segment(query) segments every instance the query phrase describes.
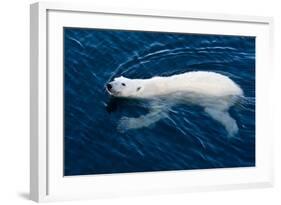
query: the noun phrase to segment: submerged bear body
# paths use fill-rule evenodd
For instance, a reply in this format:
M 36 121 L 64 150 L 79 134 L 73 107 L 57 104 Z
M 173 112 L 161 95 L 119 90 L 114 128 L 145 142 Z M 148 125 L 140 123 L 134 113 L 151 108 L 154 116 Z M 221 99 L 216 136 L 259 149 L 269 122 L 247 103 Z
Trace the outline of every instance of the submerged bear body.
M 230 135 L 235 135 L 238 131 L 238 127 L 235 120 L 229 115 L 228 110 L 243 94 L 242 89 L 233 81 L 228 77 L 219 73 L 202 71 L 195 71 L 164 77 L 159 77 L 159 76 L 148 79 L 131 79 L 123 77 L 122 76 L 115 79 L 107 85 L 107 90 L 109 94 L 115 97 L 143 99 L 157 99 L 164 100 L 169 104 L 175 104 L 179 102 L 190 103 L 196 104 L 202 106 L 206 112 L 214 119 L 222 123 Z M 127 118 L 132 120 L 127 120 L 127 124 L 132 124 L 132 122 L 138 118 Z M 150 114 L 156 111 L 153 106 Z M 159 105 L 157 109 L 159 112 Z

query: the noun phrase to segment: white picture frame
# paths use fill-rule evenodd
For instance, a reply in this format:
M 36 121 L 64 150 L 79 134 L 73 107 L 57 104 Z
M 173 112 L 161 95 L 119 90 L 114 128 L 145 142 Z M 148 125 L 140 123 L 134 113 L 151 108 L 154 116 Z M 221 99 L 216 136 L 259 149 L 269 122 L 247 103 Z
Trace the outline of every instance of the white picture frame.
M 190 12 L 180 11 L 166 11 L 114 8 L 98 8 L 94 5 L 65 3 L 55 3 L 40 2 L 31 5 L 30 14 L 30 127 L 30 199 L 38 202 L 47 201 L 134 195 L 196 191 L 217 190 L 273 186 L 273 137 L 270 121 L 272 113 L 265 111 L 268 104 L 267 92 L 270 88 L 270 78 L 273 71 L 272 60 L 273 30 L 273 19 L 269 17 L 248 16 Z M 216 169 L 204 170 L 174 171 L 86 176 L 64 177 L 62 169 L 63 165 L 62 160 L 62 115 L 57 114 L 62 112 L 62 74 L 61 69 L 55 72 L 54 68 L 62 68 L 62 30 L 63 26 L 110 28 L 138 30 L 183 32 L 234 35 L 248 35 L 257 37 L 256 63 L 256 90 L 257 94 L 256 107 L 256 166 L 251 168 Z M 154 21 L 153 25 L 147 23 Z M 117 20 L 112 19 L 113 15 Z

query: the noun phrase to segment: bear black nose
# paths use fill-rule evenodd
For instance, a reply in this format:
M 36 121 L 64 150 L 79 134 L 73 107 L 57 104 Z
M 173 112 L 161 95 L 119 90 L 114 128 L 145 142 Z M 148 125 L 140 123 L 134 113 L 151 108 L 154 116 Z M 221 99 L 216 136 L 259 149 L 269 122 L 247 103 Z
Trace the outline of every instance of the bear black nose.
M 112 87 L 112 85 L 110 84 L 108 84 L 106 85 L 108 90 L 110 90 Z

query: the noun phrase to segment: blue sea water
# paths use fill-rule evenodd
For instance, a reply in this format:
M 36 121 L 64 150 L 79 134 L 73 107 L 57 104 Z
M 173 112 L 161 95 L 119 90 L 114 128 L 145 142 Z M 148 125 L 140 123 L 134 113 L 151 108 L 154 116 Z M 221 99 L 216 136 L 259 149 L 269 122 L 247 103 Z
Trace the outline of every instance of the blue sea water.
M 207 35 L 151 32 L 110 30 L 75 28 L 64 28 L 64 176 L 81 175 L 136 172 L 222 168 L 255 166 L 255 38 L 242 36 Z M 239 129 L 238 135 L 229 138 L 223 126 L 205 113 L 202 107 L 195 105 L 176 105 L 168 109 L 169 115 L 148 127 L 121 132 L 117 128 L 122 116 L 135 117 L 148 113 L 149 103 L 137 100 L 117 99 L 110 97 L 105 89 L 105 84 L 114 78 L 122 75 L 131 78 L 149 78 L 155 76 L 167 76 L 196 70 L 217 72 L 228 76 L 243 89 L 245 98 L 229 110 L 230 114 L 237 122 Z

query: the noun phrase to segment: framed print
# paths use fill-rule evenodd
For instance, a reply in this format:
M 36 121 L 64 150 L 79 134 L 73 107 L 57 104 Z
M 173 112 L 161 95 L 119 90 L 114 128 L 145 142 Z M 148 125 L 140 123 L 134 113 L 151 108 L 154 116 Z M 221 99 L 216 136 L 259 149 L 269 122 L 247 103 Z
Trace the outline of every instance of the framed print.
M 272 71 L 272 19 L 268 17 L 260 17 L 197 13 L 178 11 L 162 11 L 114 8 L 97 8 L 93 5 L 53 3 L 37 3 L 31 5 L 31 34 L 30 38 L 31 52 L 31 146 L 30 155 L 31 165 L 30 198 L 35 201 L 48 201 L 158 193 L 165 193 L 259 187 L 272 186 L 273 180 L 271 114 L 266 109 L 269 105 L 268 93 Z

